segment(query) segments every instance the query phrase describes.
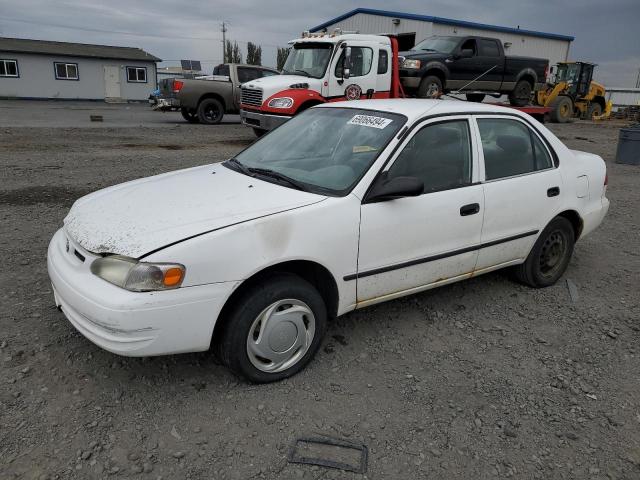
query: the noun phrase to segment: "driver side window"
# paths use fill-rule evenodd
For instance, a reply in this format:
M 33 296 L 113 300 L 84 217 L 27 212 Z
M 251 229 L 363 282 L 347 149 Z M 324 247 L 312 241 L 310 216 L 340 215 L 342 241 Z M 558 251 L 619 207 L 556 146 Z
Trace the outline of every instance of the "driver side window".
M 473 56 L 477 56 L 478 53 L 476 40 L 474 39 L 468 39 L 461 45 L 460 50 L 460 51 L 465 50 L 472 50 L 473 52 Z
M 364 76 L 370 73 L 373 57 L 373 49 L 366 47 L 351 47 L 351 67 L 350 76 L 354 77 Z M 335 74 L 336 78 L 343 78 L 343 69 L 345 54 L 344 48 L 335 68 Z
M 426 126 L 416 133 L 406 145 L 389 170 L 387 179 L 404 176 L 416 177 L 422 180 L 424 185 L 424 193 L 428 193 L 466 186 L 471 184 L 472 160 L 469 124 L 467 120 L 453 120 Z

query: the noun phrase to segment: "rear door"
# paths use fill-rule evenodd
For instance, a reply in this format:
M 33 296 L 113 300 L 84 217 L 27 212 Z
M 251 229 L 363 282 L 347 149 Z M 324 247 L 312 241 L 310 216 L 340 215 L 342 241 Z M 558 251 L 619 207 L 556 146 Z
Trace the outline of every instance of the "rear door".
M 506 264 L 526 258 L 539 233 L 556 214 L 560 206 L 560 196 L 563 186 L 560 174 L 554 163 L 550 148 L 539 134 L 528 124 L 519 118 L 511 116 L 476 116 L 477 134 L 481 143 L 483 185 L 485 205 L 480 252 L 477 265 L 477 270 Z
M 481 79 L 485 89 L 499 91 L 501 87 L 504 71 L 504 66 L 505 59 L 502 53 L 501 47 L 496 39 L 481 39 L 478 40 L 479 46 L 479 56 L 482 66 L 482 73 L 487 72 Z
M 478 182 L 478 158 L 476 148 L 472 141 L 469 119 L 463 116 L 426 121 L 408 137 L 382 174 L 390 178 L 398 176 L 413 176 L 423 180 L 425 187 L 423 195 L 362 205 L 357 283 L 357 299 L 360 307 L 451 281 L 474 270 L 478 253 L 476 248 L 480 241 L 484 203 L 482 187 Z

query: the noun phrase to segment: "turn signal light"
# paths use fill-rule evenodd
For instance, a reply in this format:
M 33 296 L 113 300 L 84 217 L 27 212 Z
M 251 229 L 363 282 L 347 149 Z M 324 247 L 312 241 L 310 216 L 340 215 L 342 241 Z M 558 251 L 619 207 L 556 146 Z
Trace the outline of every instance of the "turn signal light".
M 163 279 L 163 284 L 167 287 L 174 287 L 178 285 L 182 282 L 184 272 L 181 268 L 173 267 L 165 271 Z
M 183 88 L 184 84 L 185 83 L 179 80 L 173 80 L 172 87 L 172 89 L 174 93 L 177 93 Z

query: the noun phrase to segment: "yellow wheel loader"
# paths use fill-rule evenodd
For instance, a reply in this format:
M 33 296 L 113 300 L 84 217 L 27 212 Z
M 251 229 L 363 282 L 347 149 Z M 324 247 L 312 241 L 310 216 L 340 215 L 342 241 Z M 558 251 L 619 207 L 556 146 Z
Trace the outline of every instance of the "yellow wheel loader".
M 536 94 L 536 100 L 538 105 L 551 108 L 550 116 L 553 123 L 564 123 L 575 117 L 584 119 L 597 120 L 608 118 L 611 112 L 611 103 L 605 100 L 605 87 L 601 84 L 592 80 L 595 64 L 586 62 L 563 62 L 556 65 L 555 70 L 555 78 Z

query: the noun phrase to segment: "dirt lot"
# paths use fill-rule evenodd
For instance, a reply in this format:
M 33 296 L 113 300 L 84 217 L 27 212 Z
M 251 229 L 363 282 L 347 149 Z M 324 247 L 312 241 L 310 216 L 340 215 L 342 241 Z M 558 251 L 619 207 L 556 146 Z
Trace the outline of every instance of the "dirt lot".
M 101 105 L 0 102 L 0 243 L 5 264 L 0 276 L 0 478 L 34 478 L 293 479 L 422 478 L 437 479 L 530 478 L 541 479 L 639 479 L 640 467 L 640 167 L 613 164 L 619 123 L 594 124 L 589 122 L 550 126 L 570 147 L 600 153 L 608 163 L 611 210 L 602 228 L 580 242 L 565 277 L 577 285 L 577 298 L 572 301 L 565 281 L 541 291 L 514 284 L 505 273 L 496 273 L 349 314 L 332 323 L 322 349 L 305 372 L 289 380 L 265 386 L 249 385 L 238 380 L 206 353 L 142 359 L 121 358 L 101 350 L 79 335 L 54 306 L 46 271 L 46 246 L 75 198 L 93 190 L 130 179 L 225 159 L 254 140 L 251 131 L 235 124 L 212 127 L 187 125 L 177 114 L 149 114 L 146 106 L 106 106 L 104 124 L 90 124 L 87 116 Z M 287 450 L 296 436 L 327 435 L 364 443 L 370 450 L 367 476 L 286 462 Z

